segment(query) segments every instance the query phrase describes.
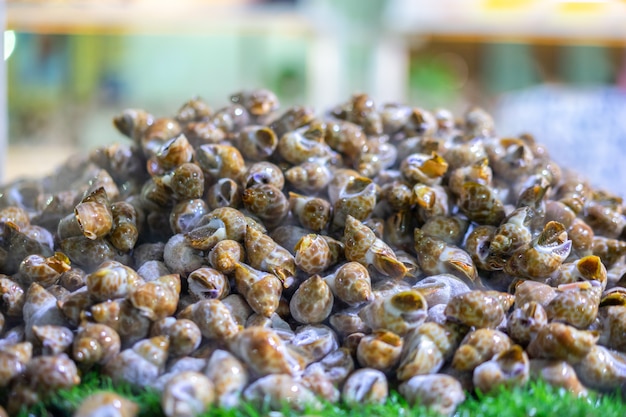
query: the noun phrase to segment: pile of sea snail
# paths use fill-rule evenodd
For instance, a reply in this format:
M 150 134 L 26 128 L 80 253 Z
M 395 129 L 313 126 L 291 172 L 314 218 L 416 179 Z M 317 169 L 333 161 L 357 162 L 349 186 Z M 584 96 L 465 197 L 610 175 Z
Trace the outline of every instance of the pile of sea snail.
M 202 99 L 191 99 L 170 119 L 131 108 L 113 119 L 115 127 L 130 139 L 70 159 L 48 178 L 12 182 L 0 189 L 0 382 L 11 414 L 57 390 L 77 385 L 86 372 L 95 368 L 113 379 L 162 391 L 162 409 L 167 416 L 192 416 L 212 406 L 235 407 L 243 401 L 272 409 L 318 407 L 321 399 L 349 404 L 383 403 L 393 388 L 408 400 L 450 415 L 474 388 L 486 392 L 522 384 L 537 377 L 582 396 L 590 390 L 609 391 L 626 388 L 626 218 L 621 197 L 593 188 L 577 174 L 560 168 L 530 135 L 502 138 L 495 134 L 492 117 L 476 107 L 457 120 L 445 109 L 430 111 L 397 103 L 378 105 L 363 93 L 321 115 L 307 106 L 294 106 L 280 112 L 278 99 L 271 91 L 260 89 L 233 94 L 230 105 L 214 112 Z M 79 417 L 108 409 L 134 416 L 139 406 L 110 392 L 90 396 L 74 414 Z

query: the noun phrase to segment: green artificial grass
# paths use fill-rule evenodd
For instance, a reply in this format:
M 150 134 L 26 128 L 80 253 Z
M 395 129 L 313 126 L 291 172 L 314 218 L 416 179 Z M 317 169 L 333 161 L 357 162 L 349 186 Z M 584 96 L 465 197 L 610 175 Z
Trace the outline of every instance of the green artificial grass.
M 621 417 L 626 416 L 626 404 L 619 394 L 603 395 L 592 393 L 586 398 L 578 398 L 566 390 L 553 387 L 541 381 L 532 381 L 525 386 L 508 390 L 502 389 L 495 394 L 486 395 L 479 393 L 467 395 L 468 399 L 459 406 L 455 415 L 461 417 L 550 417 L 554 416 L 569 417 Z M 109 378 L 93 372 L 86 375 L 81 384 L 68 390 L 62 390 L 41 403 L 27 410 L 23 409 L 17 416 L 23 417 L 38 416 L 42 417 L 57 416 L 71 416 L 83 399 L 93 393 L 103 390 L 114 391 L 136 402 L 140 407 L 139 416 L 146 417 L 163 416 L 160 406 L 159 394 L 152 390 L 138 390 L 126 384 L 114 386 Z M 308 410 L 297 412 L 286 409 L 282 410 L 282 415 L 292 417 L 307 415 L 330 417 L 364 416 L 383 417 L 436 416 L 433 412 L 422 407 L 410 407 L 398 393 L 392 392 L 387 402 L 382 405 L 366 405 L 354 408 L 326 403 L 322 410 Z M 203 417 L 268 417 L 268 410 L 260 410 L 245 404 L 236 409 L 226 409 L 215 407 L 204 413 Z

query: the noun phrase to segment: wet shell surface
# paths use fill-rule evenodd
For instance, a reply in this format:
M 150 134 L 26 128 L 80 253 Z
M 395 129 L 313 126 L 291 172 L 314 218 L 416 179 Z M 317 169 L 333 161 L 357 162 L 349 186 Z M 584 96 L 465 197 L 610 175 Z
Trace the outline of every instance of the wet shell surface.
M 626 209 L 620 196 L 593 187 L 575 172 L 560 168 L 531 136 L 499 138 L 492 117 L 482 109 L 473 108 L 457 121 L 445 108 L 434 112 L 398 103 L 376 103 L 368 94 L 356 94 L 324 114 L 300 105 L 281 110 L 277 96 L 267 89 L 242 90 L 216 111 L 198 97 L 188 101 L 171 117 L 156 117 L 143 110 L 129 108 L 113 119 L 115 128 L 130 141 L 99 148 L 85 157 L 71 158 L 49 177 L 0 185 L 0 385 L 8 391 L 0 401 L 13 415 L 21 405 L 40 402 L 45 394 L 80 383 L 80 376 L 97 368 L 117 382 L 159 389 L 165 416 L 196 415 L 214 404 L 233 408 L 245 401 L 272 409 L 319 407 L 319 397 L 352 405 L 384 402 L 395 389 L 411 404 L 421 404 L 447 416 L 475 389 L 487 393 L 518 385 L 535 376 L 580 395 L 626 386 L 626 278 Z M 75 415 L 136 415 L 138 407 L 105 392 L 86 399 Z

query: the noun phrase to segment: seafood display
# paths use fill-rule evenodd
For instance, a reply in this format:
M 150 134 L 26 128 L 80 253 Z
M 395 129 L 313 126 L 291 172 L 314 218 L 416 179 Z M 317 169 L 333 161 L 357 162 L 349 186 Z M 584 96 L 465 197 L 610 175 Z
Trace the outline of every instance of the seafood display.
M 538 378 L 583 396 L 592 391 L 626 390 L 626 207 L 620 197 L 593 187 L 574 172 L 561 168 L 531 136 L 498 137 L 490 114 L 476 107 L 457 120 L 446 110 L 431 111 L 398 103 L 377 104 L 367 94 L 357 94 L 324 114 L 302 105 L 282 110 L 274 92 L 262 89 L 234 93 L 230 104 L 216 111 L 198 97 L 187 101 L 172 117 L 158 117 L 139 109 L 124 110 L 112 123 L 126 139 L 71 158 L 47 178 L 18 180 L 0 187 L 0 385 L 9 415 L 42 400 L 55 391 L 77 385 L 85 373 L 98 370 L 117 382 L 159 390 L 165 416 L 194 416 L 213 406 L 236 407 L 243 402 L 276 410 L 319 408 L 322 400 L 350 404 L 384 403 L 393 389 L 413 403 L 449 416 L 474 388 L 488 394 Z M 74 415 L 136 415 L 139 406 L 108 392 L 89 396 Z

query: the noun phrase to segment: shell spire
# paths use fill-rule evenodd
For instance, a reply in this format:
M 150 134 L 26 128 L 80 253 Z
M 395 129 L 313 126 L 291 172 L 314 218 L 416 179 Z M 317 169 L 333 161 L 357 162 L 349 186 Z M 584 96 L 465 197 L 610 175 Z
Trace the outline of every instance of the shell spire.
M 343 240 L 345 245 L 345 253 L 347 260 L 358 262 L 367 267 L 372 266 L 380 273 L 387 276 L 398 279 L 404 277 L 407 272 L 406 266 L 396 258 L 394 251 L 385 243 L 381 239 L 377 238 L 373 231 L 354 217 L 348 215 L 346 219 L 346 223 Z

